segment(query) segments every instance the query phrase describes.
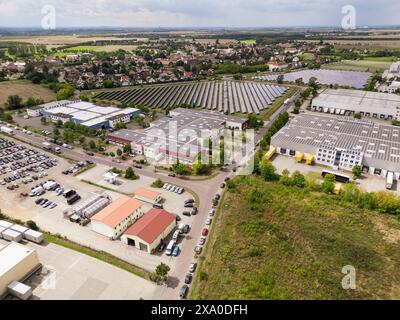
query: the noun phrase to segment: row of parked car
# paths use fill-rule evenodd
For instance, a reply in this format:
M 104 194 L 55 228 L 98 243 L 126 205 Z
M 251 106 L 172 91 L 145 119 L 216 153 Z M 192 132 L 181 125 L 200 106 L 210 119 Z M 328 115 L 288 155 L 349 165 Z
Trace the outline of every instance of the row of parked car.
M 197 245 L 194 250 L 196 254 L 201 254 L 202 252 L 209 233 L 209 226 L 212 224 L 213 218 L 216 212 L 216 207 L 218 206 L 221 196 L 218 192 L 212 200 L 212 207 L 209 212 L 207 218 L 205 222 L 205 226 L 202 230 L 201 236 Z M 189 290 L 189 286 L 192 281 L 194 274 L 197 268 L 197 261 L 192 261 L 189 266 L 188 271 L 185 277 L 184 282 L 185 284 L 180 288 L 179 295 L 181 299 L 185 299 L 187 296 Z M 226 178 L 224 183 L 221 182 L 220 189 L 224 189 L 226 187 L 226 183 L 231 179 Z M 194 200 L 190 199 L 185 202 L 185 208 L 187 204 L 194 203 Z
M 89 160 L 84 160 L 86 161 L 81 161 L 74 165 L 73 165 L 67 169 L 63 171 L 62 170 L 62 174 L 66 175 L 73 174 L 77 172 L 83 168 L 94 163 L 93 161 Z
M 183 188 L 166 183 L 165 185 L 164 183 L 163 189 L 176 193 L 180 195 L 184 193 L 184 188 Z

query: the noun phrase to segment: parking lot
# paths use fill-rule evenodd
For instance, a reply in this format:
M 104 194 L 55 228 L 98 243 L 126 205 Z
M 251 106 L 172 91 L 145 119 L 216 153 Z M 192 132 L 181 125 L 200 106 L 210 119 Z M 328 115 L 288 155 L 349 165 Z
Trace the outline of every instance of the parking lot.
M 86 299 L 95 300 L 126 300 L 151 299 L 157 287 L 154 283 L 145 280 L 128 272 L 101 261 L 68 249 L 53 244 L 45 243 L 42 245 L 37 245 L 30 243 L 25 245 L 29 246 L 37 251 L 39 259 L 44 268 L 35 273 L 32 277 L 28 279 L 25 283 L 33 288 L 33 297 L 30 299 L 51 300 L 82 300 Z M 0 240 L 0 246 L 8 244 L 4 240 Z
M 276 169 L 277 169 L 277 173 L 281 174 L 285 169 L 290 168 L 290 172 L 298 171 L 305 175 L 310 172 L 314 172 L 320 175 L 324 169 L 331 170 L 333 169 L 329 168 L 315 165 L 311 166 L 307 165 L 304 163 L 298 163 L 294 158 L 286 156 L 280 155 L 274 155 L 272 162 Z M 375 192 L 384 190 L 388 191 L 385 187 L 385 179 L 380 177 L 367 174 L 363 173 L 361 178 L 356 180 L 356 184 L 360 186 L 364 190 L 368 192 Z M 390 192 L 394 192 L 400 195 L 400 191 L 396 182 L 393 188 Z M 342 172 L 341 173 L 352 177 L 352 172 Z

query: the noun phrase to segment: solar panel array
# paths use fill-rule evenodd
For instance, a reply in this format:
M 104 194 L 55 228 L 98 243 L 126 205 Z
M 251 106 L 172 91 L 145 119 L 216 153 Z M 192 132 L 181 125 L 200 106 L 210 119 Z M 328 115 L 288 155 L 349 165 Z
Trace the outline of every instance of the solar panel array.
M 319 83 L 325 85 L 333 85 L 348 86 L 353 87 L 358 89 L 362 89 L 366 85 L 372 74 L 368 72 L 345 71 L 337 70 L 304 70 L 300 71 L 284 74 L 284 81 L 291 82 L 295 82 L 297 79 L 302 78 L 304 83 L 308 83 L 311 78 L 316 77 Z M 255 79 L 267 81 L 276 81 L 278 77 L 277 73 L 274 75 L 267 75 L 259 76 L 255 77 Z
M 153 108 L 160 108 L 164 109 L 170 107 L 185 104 L 193 105 L 199 107 L 231 114 L 236 113 L 253 113 L 257 114 L 268 107 L 271 103 L 287 91 L 286 87 L 275 85 L 271 85 L 254 82 L 222 81 L 223 82 L 211 81 L 168 85 L 163 85 L 117 90 L 99 93 L 95 98 L 109 101 L 113 100 L 125 103 L 132 103 Z

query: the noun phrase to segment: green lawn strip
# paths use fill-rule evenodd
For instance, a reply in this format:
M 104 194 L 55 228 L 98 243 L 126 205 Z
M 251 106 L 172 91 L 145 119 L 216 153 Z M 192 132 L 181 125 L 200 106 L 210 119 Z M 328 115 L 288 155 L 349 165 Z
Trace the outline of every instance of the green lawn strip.
M 285 101 L 286 100 L 293 96 L 298 89 L 298 87 L 290 87 L 288 91 L 283 95 L 275 100 L 267 109 L 261 111 L 259 115 L 259 117 L 263 120 L 269 120 L 272 115 L 282 106 Z

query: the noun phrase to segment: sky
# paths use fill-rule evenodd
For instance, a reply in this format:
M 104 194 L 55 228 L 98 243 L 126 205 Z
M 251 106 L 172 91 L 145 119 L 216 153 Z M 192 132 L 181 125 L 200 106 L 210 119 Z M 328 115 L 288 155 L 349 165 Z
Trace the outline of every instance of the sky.
M 372 25 L 400 25 L 400 0 L 259 0 L 0 0 L 0 27 L 41 27 L 43 16 L 42 9 L 49 5 L 55 8 L 56 27 L 141 27 L 158 28 L 217 27 L 274 27 L 297 26 L 340 26 L 343 15 L 341 11 L 343 6 L 352 5 L 356 8 L 357 26 Z

